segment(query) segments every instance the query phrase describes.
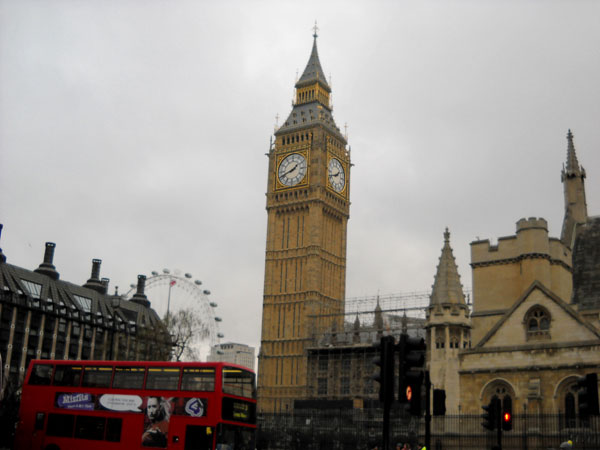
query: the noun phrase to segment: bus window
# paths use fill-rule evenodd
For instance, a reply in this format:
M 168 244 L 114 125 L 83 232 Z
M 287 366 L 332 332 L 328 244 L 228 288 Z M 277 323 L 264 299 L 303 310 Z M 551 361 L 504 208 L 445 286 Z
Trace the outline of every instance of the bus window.
M 199 391 L 210 392 L 214 391 L 215 381 L 215 368 L 192 368 L 184 367 L 182 377 L 181 390 L 192 391 Z
M 248 371 L 230 367 L 223 367 L 223 392 L 229 394 L 250 398 L 255 398 L 254 378 L 254 374 Z
M 145 372 L 145 368 L 141 367 L 122 367 L 116 366 L 114 376 L 112 387 L 122 389 L 142 389 Z
M 70 414 L 56 414 L 50 413 L 48 416 L 48 421 L 46 433 L 48 436 L 65 437 L 72 437 L 73 433 L 74 421 L 75 416 Z
M 167 390 L 178 390 L 180 368 L 170 367 L 149 367 L 146 383 L 146 389 Z
M 107 421 L 106 431 L 106 435 L 105 440 L 112 442 L 119 442 L 121 438 L 122 419 L 112 418 L 108 418 Z
M 106 417 L 87 416 L 83 415 L 76 417 L 75 432 L 75 438 L 95 440 L 103 440 L 104 437 Z
M 89 387 L 109 387 L 112 375 L 112 367 L 100 366 L 86 366 L 83 373 L 82 386 Z
M 56 368 L 53 381 L 53 385 L 58 386 L 79 386 L 82 369 L 82 366 L 57 365 Z
M 231 425 L 219 424 L 218 426 L 216 450 L 255 450 L 255 436 L 254 429 Z
M 29 384 L 36 385 L 50 385 L 52 375 L 52 371 L 53 367 L 51 364 L 35 364 L 32 370 L 31 375 L 29 380 Z

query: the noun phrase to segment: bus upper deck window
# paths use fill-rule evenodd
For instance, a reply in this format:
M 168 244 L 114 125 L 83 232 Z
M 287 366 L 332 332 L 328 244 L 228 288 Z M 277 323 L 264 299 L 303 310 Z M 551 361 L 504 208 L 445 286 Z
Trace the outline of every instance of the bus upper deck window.
M 180 369 L 177 367 L 149 367 L 146 383 L 146 389 L 167 390 L 178 390 Z
M 52 376 L 52 372 L 53 366 L 50 364 L 35 364 L 32 370 L 31 375 L 29 380 L 29 384 L 36 385 L 50 385 L 51 380 Z
M 215 368 L 202 368 L 184 367 L 182 377 L 181 390 L 198 391 L 210 392 L 214 391 L 215 383 Z
M 57 365 L 55 371 L 53 382 L 53 385 L 60 386 L 79 386 L 80 382 L 81 374 L 82 370 L 82 366 L 61 365 Z
M 223 375 L 223 380 L 222 388 L 224 393 L 250 398 L 255 398 L 256 394 L 255 387 L 255 375 L 251 372 L 231 367 L 224 367 L 222 371 Z
M 128 367 L 122 367 L 116 366 L 112 387 L 122 389 L 143 389 L 143 384 L 145 372 L 145 368 L 132 366 Z
M 112 376 L 112 367 L 102 366 L 86 366 L 83 373 L 82 386 L 91 387 L 109 387 Z

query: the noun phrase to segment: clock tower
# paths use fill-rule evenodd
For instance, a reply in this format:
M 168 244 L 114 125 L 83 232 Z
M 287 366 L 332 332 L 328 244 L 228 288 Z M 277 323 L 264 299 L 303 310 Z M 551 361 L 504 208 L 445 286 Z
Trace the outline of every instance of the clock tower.
M 307 66 L 296 84 L 295 100 L 289 117 L 275 133 L 275 140 L 268 153 L 269 163 L 266 209 L 268 216 L 261 344 L 259 356 L 258 407 L 261 412 L 280 412 L 291 411 L 294 400 L 307 398 L 307 355 L 305 349 L 312 345 L 314 333 L 334 325 L 342 327 L 345 291 L 347 222 L 349 218 L 350 158 L 347 142 L 334 121 L 330 99 L 331 90 L 319 61 L 315 28 L 313 47 Z

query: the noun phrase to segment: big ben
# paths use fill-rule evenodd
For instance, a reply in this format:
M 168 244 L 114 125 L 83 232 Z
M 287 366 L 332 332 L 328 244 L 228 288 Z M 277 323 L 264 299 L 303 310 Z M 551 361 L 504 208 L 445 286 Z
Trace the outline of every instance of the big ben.
M 275 140 L 268 153 L 269 165 L 266 209 L 268 214 L 261 345 L 259 357 L 258 407 L 261 412 L 283 412 L 292 410 L 294 400 L 307 397 L 307 358 L 305 349 L 313 344 L 314 333 L 327 327 L 342 325 L 345 291 L 347 222 L 349 217 L 350 170 L 351 164 L 347 142 L 334 121 L 330 99 L 331 90 L 319 61 L 315 28 L 313 47 L 307 66 L 295 86 L 295 98 L 289 118 L 275 131 Z

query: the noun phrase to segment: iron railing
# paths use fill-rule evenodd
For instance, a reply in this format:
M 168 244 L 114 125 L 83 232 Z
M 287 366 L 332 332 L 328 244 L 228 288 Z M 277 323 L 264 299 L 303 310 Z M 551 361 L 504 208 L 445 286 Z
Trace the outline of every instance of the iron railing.
M 258 450 L 369 450 L 377 446 L 381 449 L 382 409 L 366 410 L 350 409 L 346 410 L 303 410 L 288 414 L 260 414 L 258 423 L 257 446 Z M 502 450 L 539 450 L 558 449 L 563 441 L 572 440 L 574 449 L 600 450 L 600 421 L 598 416 L 583 421 L 578 417 L 566 419 L 564 415 L 553 414 L 549 415 L 515 414 L 513 418 L 513 430 L 502 432 Z M 431 418 L 431 450 L 481 450 L 490 449 L 497 444 L 497 431 L 488 431 L 481 426 L 482 418 L 478 415 L 445 415 Z M 425 418 L 405 416 L 392 412 L 390 427 L 390 448 L 395 449 L 397 443 L 410 442 L 414 449 L 416 444 L 425 444 Z

